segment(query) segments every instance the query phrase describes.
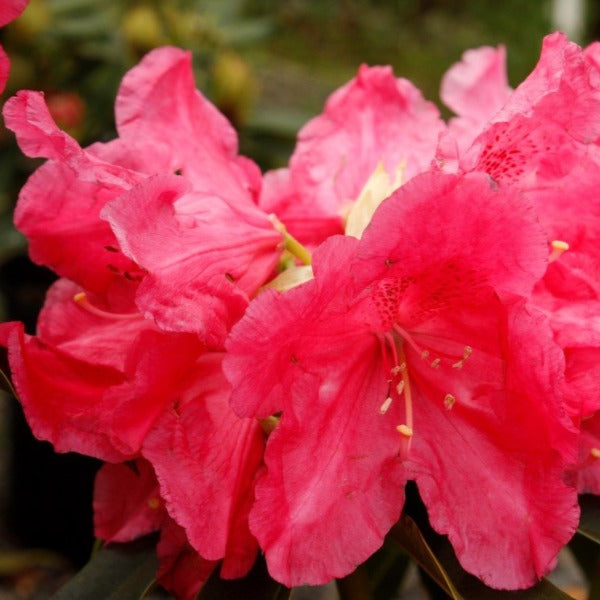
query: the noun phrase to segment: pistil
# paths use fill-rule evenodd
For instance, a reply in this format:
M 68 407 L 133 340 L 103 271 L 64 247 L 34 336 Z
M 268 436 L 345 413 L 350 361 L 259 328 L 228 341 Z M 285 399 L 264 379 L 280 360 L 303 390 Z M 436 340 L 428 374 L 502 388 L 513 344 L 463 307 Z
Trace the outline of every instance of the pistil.
M 269 218 L 273 224 L 274 228 L 283 235 L 284 243 L 284 248 L 299 260 L 305 265 L 312 265 L 312 255 L 301 243 L 288 232 L 284 224 L 272 213 Z
M 569 249 L 569 245 L 567 242 L 560 240 L 555 240 L 551 242 L 551 246 L 552 250 L 550 254 L 548 259 L 549 263 L 553 262 L 559 258 L 563 253 Z

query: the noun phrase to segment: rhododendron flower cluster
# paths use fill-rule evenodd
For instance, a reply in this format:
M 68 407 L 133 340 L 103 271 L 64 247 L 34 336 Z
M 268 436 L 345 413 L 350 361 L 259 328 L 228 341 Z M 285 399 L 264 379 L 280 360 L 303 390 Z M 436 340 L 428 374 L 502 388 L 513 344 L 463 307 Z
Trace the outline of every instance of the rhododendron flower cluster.
M 504 48 L 469 50 L 442 81 L 442 99 L 457 115 L 446 124 L 415 86 L 386 67 L 360 67 L 357 77 L 330 96 L 323 112 L 302 129 L 288 167 L 263 175 L 251 160 L 238 154 L 236 133 L 223 116 L 195 89 L 189 53 L 170 47 L 155 49 L 125 76 L 116 100 L 117 139 L 83 148 L 54 124 L 40 92 L 22 91 L 5 103 L 4 118 L 26 155 L 50 159 L 30 177 L 20 194 L 14 222 L 29 240 L 31 257 L 61 276 L 48 292 L 35 335 L 26 334 L 21 323 L 0 324 L 0 343 L 7 347 L 14 384 L 33 432 L 62 452 L 76 451 L 107 461 L 97 476 L 94 502 L 96 535 L 107 542 L 124 541 L 160 529 L 158 579 L 179 598 L 192 598 L 216 567 L 224 579 L 244 576 L 262 550 L 272 577 L 288 586 L 323 583 L 348 574 L 377 550 L 403 511 L 405 482 L 415 480 L 434 530 L 447 535 L 462 566 L 494 589 L 528 588 L 554 567 L 559 551 L 571 538 L 579 522 L 578 492 L 600 493 L 600 198 L 600 45 L 582 49 L 558 33 L 545 38 L 539 64 L 515 91 L 507 86 Z

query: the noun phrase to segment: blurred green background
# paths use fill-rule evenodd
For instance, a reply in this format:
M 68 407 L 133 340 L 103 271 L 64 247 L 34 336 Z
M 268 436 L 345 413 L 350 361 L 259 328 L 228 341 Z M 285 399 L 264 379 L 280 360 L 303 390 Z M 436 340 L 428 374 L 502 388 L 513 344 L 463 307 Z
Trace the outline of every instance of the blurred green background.
M 214 0 L 32 0 L 22 16 L 0 32 L 0 39 L 12 62 L 11 76 L 3 100 L 22 88 L 43 90 L 56 122 L 85 145 L 114 137 L 113 104 L 121 76 L 149 50 L 159 45 L 172 44 L 192 50 L 198 86 L 232 120 L 240 134 L 241 151 L 267 169 L 285 165 L 294 147 L 296 132 L 311 117 L 321 112 L 326 96 L 355 75 L 360 63 L 393 65 L 396 75 L 410 78 L 428 98 L 439 104 L 438 90 L 442 73 L 470 47 L 503 44 L 507 47 L 510 82 L 516 86 L 536 63 L 543 36 L 554 29 L 551 0 L 470 0 L 332 0 L 328 1 Z M 43 546 L 79 565 L 86 561 L 91 545 L 91 485 L 97 462 L 79 457 L 53 455 L 49 446 L 32 440 L 15 401 L 0 402 L 0 548 Z M 25 320 L 30 332 L 52 274 L 27 262 L 25 241 L 11 226 L 11 213 L 20 187 L 39 162 L 22 157 L 11 133 L 0 126 L 0 318 Z M 577 41 L 585 45 L 599 34 L 599 9 L 590 1 Z M 0 578 L 22 574 L 22 563 L 4 563 L 0 553 Z M 25 590 L 20 598 L 34 598 L 39 591 L 34 583 L 31 594 Z

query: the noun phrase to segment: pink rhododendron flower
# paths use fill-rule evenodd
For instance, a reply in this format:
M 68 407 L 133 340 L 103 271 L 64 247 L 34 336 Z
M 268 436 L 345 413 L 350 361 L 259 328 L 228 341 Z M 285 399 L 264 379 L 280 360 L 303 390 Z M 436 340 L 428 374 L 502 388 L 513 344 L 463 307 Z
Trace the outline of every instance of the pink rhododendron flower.
M 230 389 L 221 371 L 221 354 L 209 353 L 194 334 L 163 332 L 136 313 L 114 314 L 73 293 L 79 287 L 64 279 L 53 285 L 39 320 L 37 337 L 25 335 L 21 323 L 0 324 L 0 343 L 8 347 L 12 377 L 34 435 L 52 442 L 58 451 L 76 451 L 114 462 L 145 456 L 156 471 L 167 511 L 186 531 L 190 544 L 205 560 L 224 560 L 221 572 L 224 577 L 241 577 L 253 566 L 258 544 L 248 529 L 247 519 L 253 496 L 254 476 L 263 459 L 263 432 L 256 420 L 238 418 L 228 405 Z M 134 516 L 135 503 L 154 492 L 145 467 L 138 496 L 131 496 L 132 506 L 119 509 L 130 517 L 120 529 L 115 528 L 112 515 L 95 524 L 103 537 L 120 541 L 139 534 L 156 522 L 150 514 Z M 103 498 L 111 494 L 120 470 L 108 468 L 110 475 L 98 479 L 97 503 L 105 504 Z M 189 486 L 191 472 L 195 483 Z
M 194 335 L 162 333 L 151 322 L 143 319 L 136 313 L 113 313 L 74 301 L 81 289 L 68 280 L 58 280 L 51 289 L 39 318 L 37 337 L 25 334 L 21 323 L 7 323 L 0 325 L 0 343 L 8 348 L 12 377 L 29 423 L 36 436 L 52 442 L 58 451 L 77 451 L 111 461 L 125 460 L 138 453 L 145 436 L 159 414 L 177 395 L 177 382 L 194 363 L 195 358 L 204 348 Z
M 349 237 L 332 237 L 314 255 L 314 279 L 282 294 L 269 290 L 260 295 L 232 331 L 223 367 L 233 387 L 232 404 L 241 415 L 263 417 L 283 410 L 281 421 L 269 439 L 265 456 L 266 469 L 257 484 L 256 502 L 250 514 L 250 527 L 265 552 L 271 574 L 285 584 L 318 583 L 346 574 L 378 548 L 402 509 L 404 480 L 416 480 L 435 529 L 448 535 L 463 566 L 492 586 L 502 588 L 527 587 L 553 567 L 557 553 L 573 534 L 578 518 L 575 490 L 562 481 L 563 469 L 574 461 L 576 434 L 565 414 L 561 399 L 564 363 L 543 315 L 526 305 L 525 299 L 546 268 L 546 241 L 531 209 L 514 190 L 496 190 L 483 173 L 459 179 L 430 173 L 414 178 L 381 205 L 360 241 Z
M 600 267 L 598 251 L 600 240 L 600 208 L 596 199 L 600 156 L 597 144 L 599 136 L 600 84 L 596 46 L 592 46 L 584 51 L 560 34 L 553 34 L 545 39 L 538 65 L 523 83 L 511 94 L 503 83 L 504 53 L 494 55 L 483 48 L 469 58 L 487 56 L 495 74 L 493 78 L 481 81 L 479 95 L 496 99 L 483 104 L 484 112 L 467 104 L 470 95 L 464 95 L 473 79 L 478 80 L 480 66 L 472 59 L 449 70 L 452 94 L 443 99 L 461 115 L 458 121 L 464 131 L 463 142 L 470 137 L 475 142 L 458 153 L 461 170 L 484 170 L 501 186 L 516 186 L 536 208 L 552 249 L 551 263 L 542 283 L 537 286 L 533 301 L 548 314 L 556 341 L 566 354 L 567 408 L 575 424 L 582 429 L 579 467 L 571 473 L 579 490 L 600 492 L 600 488 L 589 488 L 590 483 L 600 478 L 600 461 L 596 460 L 600 441 L 587 427 L 600 407 L 597 360 L 600 351 L 599 340 L 600 297 L 597 284 Z M 439 151 L 442 155 L 456 129 L 451 129 Z M 499 107 L 503 86 L 507 100 Z M 568 253 L 558 258 L 566 248 Z
M 130 281 L 141 282 L 136 301 L 140 310 L 165 328 L 176 331 L 195 331 L 213 346 L 221 345 L 228 328 L 271 271 L 279 258 L 282 235 L 255 203 L 262 182 L 259 170 L 250 160 L 237 155 L 237 136 L 227 120 L 195 89 L 189 53 L 170 47 L 154 50 L 124 77 L 116 102 L 117 140 L 82 149 L 75 140 L 57 128 L 40 94 L 23 91 L 6 103 L 4 114 L 7 126 L 14 130 L 23 151 L 30 156 L 44 156 L 52 160 L 33 175 L 21 194 L 15 217 L 17 225 L 31 241 L 33 258 L 89 289 L 104 295 Z M 174 238 L 162 254 L 157 247 L 144 250 L 137 238 L 149 237 L 153 233 Z M 108 201 L 120 197 L 105 213 L 122 244 L 121 248 L 108 224 L 98 218 Z M 142 202 L 146 208 L 142 214 L 135 213 L 135 223 L 120 221 L 130 218 L 129 207 Z M 158 210 L 164 223 L 162 231 L 146 231 L 156 218 Z M 173 305 L 173 295 L 189 298 L 187 304 Z M 229 237 L 230 242 L 224 249 L 221 236 Z M 73 214 L 80 226 L 73 228 Z M 193 285 L 188 279 L 193 271 Z
M 113 227 L 124 253 L 149 271 L 138 289 L 137 304 L 144 314 L 154 317 L 159 326 L 168 330 L 197 332 L 210 346 L 220 347 L 230 328 L 243 314 L 249 299 L 270 276 L 281 253 L 282 236 L 265 214 L 252 203 L 232 203 L 219 196 L 194 191 L 185 179 L 172 175 L 149 178 L 107 206 L 103 213 Z
M 298 136 L 298 142 L 288 169 L 267 173 L 259 204 L 265 211 L 275 213 L 293 235 L 305 244 L 314 245 L 323 241 L 330 235 L 343 232 L 343 219 L 351 203 L 357 198 L 368 179 L 380 161 L 391 176 L 399 165 L 404 165 L 404 180 L 428 168 L 433 160 L 439 134 L 445 129 L 438 110 L 432 103 L 424 100 L 420 92 L 408 80 L 394 77 L 389 67 L 373 67 L 361 66 L 357 77 L 336 91 L 328 100 L 323 114 L 313 119 L 303 127 Z

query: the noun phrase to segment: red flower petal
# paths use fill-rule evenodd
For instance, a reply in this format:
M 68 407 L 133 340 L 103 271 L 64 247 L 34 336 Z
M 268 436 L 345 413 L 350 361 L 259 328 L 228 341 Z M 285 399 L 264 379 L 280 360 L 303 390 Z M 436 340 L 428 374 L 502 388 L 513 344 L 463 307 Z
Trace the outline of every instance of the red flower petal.
M 221 355 L 205 355 L 198 363 L 195 381 L 186 390 L 177 404 L 163 413 L 144 443 L 143 454 L 154 466 L 169 513 L 185 529 L 191 544 L 204 558 L 212 560 L 224 558 L 222 573 L 223 577 L 240 577 L 250 569 L 256 556 L 257 543 L 248 530 L 247 517 L 252 501 L 254 475 L 262 459 L 263 449 L 263 434 L 257 421 L 237 418 L 228 406 L 229 388 L 221 372 Z
M 159 495 L 158 483 L 150 464 L 139 458 L 134 464 L 104 464 L 97 474 L 95 479 L 93 507 L 94 511 L 94 535 L 106 542 L 127 542 L 159 529 L 166 517 L 164 505 Z

